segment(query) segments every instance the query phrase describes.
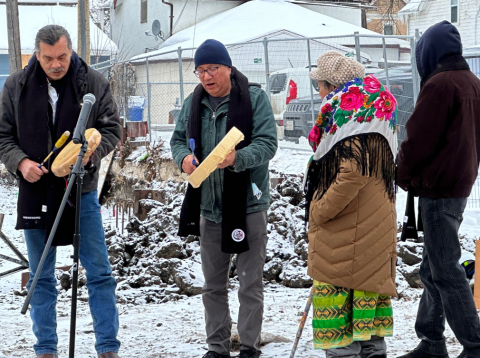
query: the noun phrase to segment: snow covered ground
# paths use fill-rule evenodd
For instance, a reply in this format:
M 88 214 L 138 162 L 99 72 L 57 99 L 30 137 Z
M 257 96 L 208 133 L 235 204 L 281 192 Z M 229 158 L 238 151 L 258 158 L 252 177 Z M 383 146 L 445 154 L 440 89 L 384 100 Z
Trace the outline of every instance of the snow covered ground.
M 201 357 L 206 351 L 202 303 L 201 295 L 191 297 L 181 296 L 177 299 L 158 304 L 153 303 L 119 304 L 120 320 L 119 338 L 122 342 L 121 357 L 125 358 L 148 357 Z M 265 307 L 263 333 L 267 341 L 273 341 L 262 348 L 263 353 L 262 357 L 288 357 L 297 331 L 299 319 L 308 295 L 308 289 L 291 289 L 278 284 L 267 283 L 265 289 Z M 0 358 L 13 357 L 33 357 L 34 336 L 31 332 L 31 322 L 29 316 L 20 315 L 20 311 L 24 298 L 17 296 L 13 292 L 20 289 L 20 273 L 0 279 Z M 418 342 L 413 328 L 421 290 L 407 288 L 403 279 L 401 288 L 405 294 L 401 300 L 393 300 L 395 323 L 394 337 L 387 339 L 389 357 L 394 357 L 402 354 L 415 347 Z M 85 298 L 85 290 L 80 290 L 77 325 L 76 356 L 80 358 L 91 358 L 95 357 L 92 321 Z M 22 253 L 26 255 L 26 249 L 22 233 L 14 230 L 16 215 L 16 198 L 17 188 L 0 184 L 0 213 L 5 213 L 5 220 L 2 231 L 12 240 Z M 280 149 L 272 162 L 271 167 L 273 173 L 297 174 L 302 173 L 311 153 L 302 150 L 302 144 L 296 146 L 289 143 L 281 143 L 281 146 L 292 146 L 292 149 Z M 64 291 L 59 297 L 57 308 L 58 317 L 59 351 L 60 357 L 66 357 L 68 353 L 70 310 L 69 291 Z M 324 357 L 324 352 L 312 349 L 311 312 L 299 346 L 296 357 Z M 469 209 L 465 212 L 465 220 L 460 233 L 471 238 L 480 236 L 477 229 L 480 219 L 480 211 Z M 453 358 L 460 353 L 461 347 L 454 337 L 452 331 L 447 327 L 446 335 L 450 354 Z M 231 314 L 235 323 L 238 312 L 237 285 L 234 280 L 230 292 Z M 57 267 L 70 264 L 70 247 L 59 248 L 57 255 Z M 397 207 L 399 222 L 403 216 L 406 197 L 404 192 L 398 192 Z M 104 223 L 113 225 L 113 219 L 109 215 L 110 210 L 103 208 Z M 15 265 L 0 260 L 0 273 Z M 0 241 L 0 252 L 13 256 L 4 244 Z M 161 137 L 168 142 L 168 134 L 162 133 Z M 140 292 L 132 289 L 131 295 Z

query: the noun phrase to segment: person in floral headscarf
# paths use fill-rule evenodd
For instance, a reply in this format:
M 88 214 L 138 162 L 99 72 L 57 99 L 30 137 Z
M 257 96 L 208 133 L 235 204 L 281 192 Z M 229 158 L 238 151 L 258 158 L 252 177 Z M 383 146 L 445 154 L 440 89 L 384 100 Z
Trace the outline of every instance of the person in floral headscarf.
M 318 118 L 309 136 L 314 152 L 308 168 L 305 187 L 306 199 L 306 215 L 309 225 L 308 273 L 314 280 L 312 301 L 314 312 L 313 327 L 315 348 L 326 350 L 326 357 L 372 358 L 386 357 L 386 345 L 383 337 L 393 335 L 393 320 L 390 296 L 396 296 L 395 275 L 397 225 L 396 221 L 394 181 L 395 173 L 394 155 L 396 151 L 396 99 L 373 75 L 365 76 L 363 65 L 333 50 L 319 57 L 317 69 L 311 72 L 311 78 L 318 81 L 323 102 Z

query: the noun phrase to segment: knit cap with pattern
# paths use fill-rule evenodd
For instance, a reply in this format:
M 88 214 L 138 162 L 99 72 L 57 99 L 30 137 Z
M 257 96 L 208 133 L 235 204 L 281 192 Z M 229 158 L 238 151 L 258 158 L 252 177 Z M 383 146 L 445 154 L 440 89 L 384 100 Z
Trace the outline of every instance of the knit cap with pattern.
M 310 77 L 315 80 L 320 81 L 326 81 L 335 86 L 335 87 L 339 87 L 355 78 L 363 78 L 365 75 L 365 70 L 363 66 L 354 59 L 345 56 L 341 53 L 336 51 L 327 51 L 317 59 L 317 68 L 310 72 Z

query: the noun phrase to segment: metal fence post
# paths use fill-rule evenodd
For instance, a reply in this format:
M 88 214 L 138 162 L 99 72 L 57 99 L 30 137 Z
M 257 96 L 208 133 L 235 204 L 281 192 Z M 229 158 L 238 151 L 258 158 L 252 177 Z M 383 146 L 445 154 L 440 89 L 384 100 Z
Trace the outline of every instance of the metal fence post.
M 129 97 L 128 99 L 126 95 L 126 91 L 124 88 L 123 93 L 123 102 L 124 122 L 123 124 L 126 129 L 126 121 L 129 121 L 130 119 L 129 111 L 128 110 L 128 103 Z M 127 81 L 127 67 L 126 63 L 123 63 L 123 82 L 126 83 Z
M 311 82 L 309 87 L 310 89 L 310 97 L 311 107 L 312 121 L 312 125 L 316 124 L 315 123 L 314 103 L 313 98 L 313 90 Z M 311 56 L 310 41 L 311 40 L 307 39 L 307 46 L 308 60 L 309 74 L 311 71 Z
M 386 49 L 386 44 L 385 39 L 383 36 L 382 41 L 383 53 L 385 70 L 386 80 L 386 84 L 388 89 L 390 89 L 389 75 L 388 72 L 388 65 Z
M 148 115 L 147 119 L 148 121 L 149 139 L 150 144 L 151 142 L 151 134 L 152 130 L 151 123 L 151 87 L 149 77 L 149 61 L 147 57 L 146 60 L 146 67 L 147 85 L 148 105 Z
M 412 82 L 414 100 L 414 104 L 416 104 L 420 90 L 420 78 L 417 67 L 416 56 L 416 44 L 420 37 L 419 29 L 415 29 L 415 37 L 410 40 L 411 51 L 411 55 L 412 77 Z
M 270 101 L 271 97 L 269 80 L 270 73 L 269 69 L 268 50 L 268 41 L 267 37 L 264 37 L 263 43 L 264 47 L 265 66 L 266 80 L 266 92 L 269 99 Z
M 360 43 L 359 32 L 357 31 L 358 32 L 354 32 L 355 38 L 355 46 L 356 58 L 359 63 L 361 63 L 360 48 Z
M 415 42 L 415 38 L 412 37 L 410 40 L 411 54 L 411 58 L 412 76 L 412 80 L 413 96 L 414 104 L 415 106 L 418 96 L 418 91 L 417 87 L 418 77 L 416 66 L 416 61 Z
M 184 101 L 184 95 L 183 78 L 182 59 L 182 51 L 181 47 L 178 47 L 177 53 L 178 53 L 179 72 L 180 92 L 180 106 L 182 106 Z

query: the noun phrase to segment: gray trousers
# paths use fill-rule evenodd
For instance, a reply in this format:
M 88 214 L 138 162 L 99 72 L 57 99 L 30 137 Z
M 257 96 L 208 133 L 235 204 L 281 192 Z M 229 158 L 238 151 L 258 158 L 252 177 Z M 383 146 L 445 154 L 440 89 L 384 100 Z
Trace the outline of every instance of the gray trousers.
M 202 290 L 202 296 L 205 312 L 207 343 L 210 351 L 214 351 L 220 354 L 229 354 L 232 322 L 229 309 L 227 285 L 232 255 L 221 252 L 221 225 L 201 217 L 200 224 L 201 239 L 200 237 L 202 267 L 205 283 Z M 263 316 L 263 271 L 266 255 L 266 247 L 268 239 L 267 232 L 267 211 L 247 214 L 247 227 L 246 232 L 250 250 L 238 255 L 236 264 L 240 286 L 238 294 L 240 306 L 237 326 L 241 342 L 241 350 L 250 348 L 259 349 Z
M 369 341 L 356 341 L 348 346 L 339 348 L 329 349 L 326 350 L 326 358 L 335 358 L 339 357 L 344 358 L 369 358 L 373 356 L 384 355 L 387 349 L 385 341 L 383 337 L 374 336 L 373 335 Z

